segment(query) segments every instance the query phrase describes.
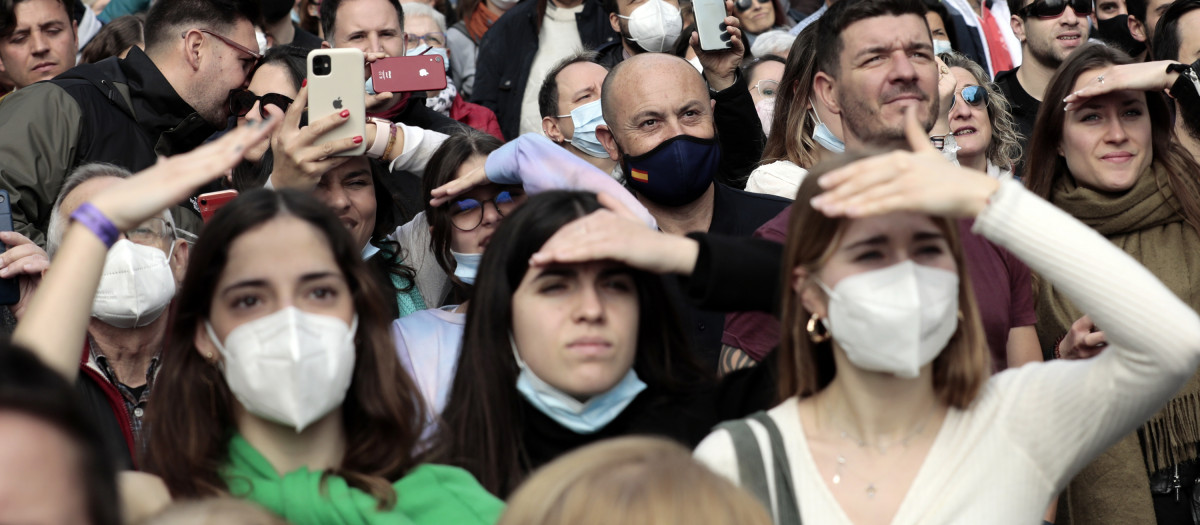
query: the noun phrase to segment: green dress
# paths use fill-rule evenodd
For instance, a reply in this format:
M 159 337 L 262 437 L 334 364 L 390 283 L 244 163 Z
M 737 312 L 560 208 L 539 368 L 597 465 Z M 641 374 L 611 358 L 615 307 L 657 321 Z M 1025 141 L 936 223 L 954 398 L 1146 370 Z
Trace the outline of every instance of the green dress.
M 230 462 L 221 472 L 233 496 L 255 502 L 296 525 L 421 524 L 494 524 L 503 512 L 503 502 L 489 493 L 466 471 L 455 467 L 427 464 L 419 466 L 393 484 L 397 497 L 395 506 L 387 510 L 379 510 L 375 499 L 367 493 L 348 485 L 343 478 L 329 475 L 321 487 L 322 472 L 301 468 L 281 477 L 267 460 L 240 435 L 235 435 L 230 442 Z

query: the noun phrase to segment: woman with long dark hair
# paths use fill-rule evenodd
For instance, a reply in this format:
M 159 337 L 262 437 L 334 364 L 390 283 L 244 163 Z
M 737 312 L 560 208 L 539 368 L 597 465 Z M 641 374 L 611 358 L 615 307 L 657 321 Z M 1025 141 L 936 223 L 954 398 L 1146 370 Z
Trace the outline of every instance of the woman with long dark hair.
M 729 376 L 717 385 L 696 362 L 661 277 L 610 261 L 542 267 L 530 266 L 530 257 L 564 225 L 602 208 L 593 193 L 549 192 L 531 198 L 499 226 L 482 259 L 468 314 L 458 369 L 432 452 L 435 461 L 458 465 L 472 472 L 492 493 L 506 497 L 532 470 L 576 448 L 605 438 L 633 434 L 663 435 L 693 446 L 716 422 L 749 413 L 770 400 L 773 383 L 768 366 Z
M 1153 272 L 1173 293 L 1194 309 L 1200 307 L 1200 167 L 1175 139 L 1166 99 L 1159 92 L 1128 89 L 1089 98 L 1072 105 L 1068 112 L 1057 104 L 1045 104 L 1040 111 L 1029 148 L 1025 177 L 1028 188 L 1091 227 Z M 1083 471 L 1063 496 L 1073 523 L 1097 523 L 1110 520 L 1136 522 L 1157 516 L 1159 523 L 1175 523 L 1192 515 L 1191 498 L 1175 498 L 1176 491 L 1190 494 L 1200 473 L 1200 376 L 1194 376 L 1161 411 Z M 1038 331 L 1046 357 L 1085 358 L 1107 350 L 1109 328 L 1065 295 L 1053 283 L 1038 282 Z M 1044 100 L 1061 100 L 1103 80 L 1114 68 L 1134 63 L 1121 51 L 1102 45 L 1087 45 L 1073 52 L 1051 80 Z
M 419 395 L 395 359 L 388 332 L 384 293 L 370 276 L 345 228 L 322 204 L 302 193 L 259 190 L 242 196 L 221 210 L 210 222 L 191 253 L 193 263 L 176 298 L 158 389 L 146 419 L 153 449 L 141 461 L 142 468 L 160 477 L 173 498 L 192 498 L 228 494 L 255 501 L 296 524 L 409 519 L 418 523 L 492 523 L 502 506 L 460 469 L 420 464 L 412 455 L 420 432 L 423 408 Z M 254 145 L 275 127 L 268 123 L 241 127 L 194 152 L 174 157 L 112 187 L 78 208 L 60 249 L 62 269 L 44 281 L 15 337 L 28 343 L 61 371 L 81 348 L 106 249 L 123 232 L 183 198 L 233 165 L 246 145 Z

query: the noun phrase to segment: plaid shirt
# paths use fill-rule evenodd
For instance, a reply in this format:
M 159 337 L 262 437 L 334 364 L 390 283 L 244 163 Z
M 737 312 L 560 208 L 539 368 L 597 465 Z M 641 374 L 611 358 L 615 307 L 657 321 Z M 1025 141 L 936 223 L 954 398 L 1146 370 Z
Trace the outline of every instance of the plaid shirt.
M 146 410 L 146 404 L 150 396 L 159 363 L 159 355 L 155 355 L 151 360 L 146 372 L 146 382 L 139 395 L 135 395 L 136 388 L 129 387 L 118 381 L 115 373 L 108 362 L 108 358 L 98 351 L 93 339 L 89 336 L 88 341 L 90 357 L 108 381 L 117 388 L 122 397 L 130 421 L 131 429 L 136 447 L 140 450 L 145 446 L 142 437 L 143 418 Z

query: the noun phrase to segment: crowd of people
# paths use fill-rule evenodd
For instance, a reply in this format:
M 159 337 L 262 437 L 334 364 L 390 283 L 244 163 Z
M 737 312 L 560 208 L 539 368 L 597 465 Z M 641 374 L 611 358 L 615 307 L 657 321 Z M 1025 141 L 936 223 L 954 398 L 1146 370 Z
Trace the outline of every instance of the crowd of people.
M 325 523 L 1074 524 L 1200 524 L 1200 0 L 727 0 L 718 30 L 725 48 L 704 49 L 690 0 L 0 0 L 0 229 L 0 324 L 9 335 L 0 350 L 0 522 L 58 524 Z M 309 119 L 311 51 L 342 48 L 361 51 L 365 68 L 387 57 L 437 56 L 444 89 L 380 93 L 364 78 L 362 130 L 348 110 Z

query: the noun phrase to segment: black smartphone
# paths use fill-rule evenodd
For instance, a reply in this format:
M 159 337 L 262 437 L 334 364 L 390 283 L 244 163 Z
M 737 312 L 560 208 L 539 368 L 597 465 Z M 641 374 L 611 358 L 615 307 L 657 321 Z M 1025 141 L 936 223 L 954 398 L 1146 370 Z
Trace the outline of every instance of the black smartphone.
M 20 299 L 20 290 L 17 278 L 12 278 L 0 279 L 0 305 L 9 305 L 16 304 Z M 13 226 L 10 200 L 7 190 L 0 190 L 0 231 L 13 231 Z M 0 253 L 7 251 L 7 246 L 0 242 Z

